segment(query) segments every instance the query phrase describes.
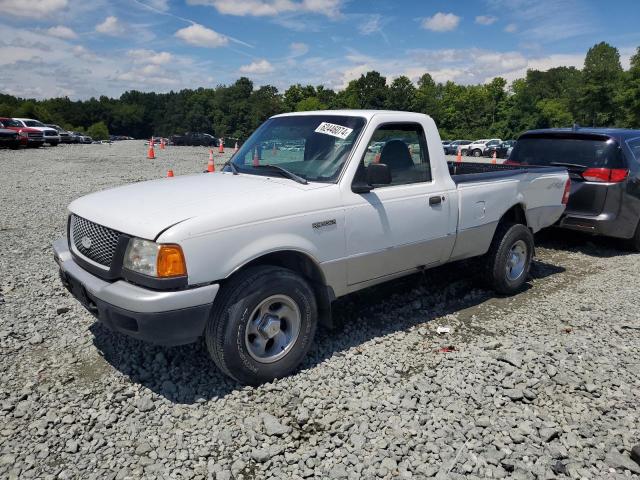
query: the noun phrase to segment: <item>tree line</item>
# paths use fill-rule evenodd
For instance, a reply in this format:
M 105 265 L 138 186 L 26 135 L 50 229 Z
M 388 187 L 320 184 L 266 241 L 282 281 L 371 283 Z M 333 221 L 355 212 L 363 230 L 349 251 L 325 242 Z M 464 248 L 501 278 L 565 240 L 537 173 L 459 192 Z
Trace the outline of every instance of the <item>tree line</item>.
M 377 71 L 371 71 L 350 82 L 344 90 L 336 91 L 320 86 L 294 84 L 281 94 L 275 86 L 267 85 L 255 88 L 250 78 L 242 77 L 231 85 L 220 85 L 214 88 L 189 89 L 161 94 L 128 90 L 117 99 L 104 96 L 74 102 L 67 97 L 41 100 L 18 98 L 0 93 L 0 116 L 28 117 L 60 125 L 67 129 L 102 136 L 108 133 L 143 138 L 163 136 L 190 131 L 211 133 L 218 137 L 232 137 L 244 139 L 269 116 L 283 112 L 352 108 L 401 110 L 427 113 L 437 122 L 443 138 L 460 138 L 473 139 L 487 137 L 514 138 L 524 131 L 535 128 L 568 127 L 575 123 L 585 126 L 610 126 L 640 128 L 640 46 L 632 58 L 629 70 L 622 69 L 619 50 L 603 41 L 588 50 L 583 68 L 559 67 L 545 71 L 529 70 L 524 78 L 518 79 L 508 85 L 505 79 L 498 77 L 483 85 L 459 85 L 453 82 L 437 83 L 428 72 L 422 75 L 416 85 L 405 75 L 389 81 Z

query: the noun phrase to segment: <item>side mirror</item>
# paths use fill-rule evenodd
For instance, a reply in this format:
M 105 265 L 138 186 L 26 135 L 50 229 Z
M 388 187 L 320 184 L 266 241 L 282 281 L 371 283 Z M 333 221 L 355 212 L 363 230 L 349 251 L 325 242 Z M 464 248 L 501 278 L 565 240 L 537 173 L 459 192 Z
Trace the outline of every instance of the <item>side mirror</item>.
M 372 186 L 379 185 L 387 185 L 391 184 L 392 179 L 391 174 L 389 167 L 385 164 L 377 163 L 371 163 L 367 168 L 367 183 Z
M 359 170 L 359 174 L 356 175 L 356 179 L 352 185 L 352 192 L 360 194 L 368 193 L 372 191 L 375 185 L 387 185 L 391 183 L 391 174 L 387 164 L 371 164 L 365 168 L 361 166 L 362 170 Z

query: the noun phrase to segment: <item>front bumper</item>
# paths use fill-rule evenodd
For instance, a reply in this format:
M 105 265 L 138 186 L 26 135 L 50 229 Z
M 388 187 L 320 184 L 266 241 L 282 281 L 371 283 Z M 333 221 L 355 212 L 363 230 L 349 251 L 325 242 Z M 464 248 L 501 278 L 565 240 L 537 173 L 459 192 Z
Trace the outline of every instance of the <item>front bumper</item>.
M 107 282 L 81 268 L 72 258 L 66 239 L 58 239 L 53 245 L 55 259 L 60 268 L 61 281 L 74 297 L 101 322 L 112 329 L 138 339 L 162 345 L 178 345 L 190 343 L 198 339 L 203 333 L 214 300 L 219 289 L 218 284 L 173 291 L 156 291 L 140 287 L 124 281 Z

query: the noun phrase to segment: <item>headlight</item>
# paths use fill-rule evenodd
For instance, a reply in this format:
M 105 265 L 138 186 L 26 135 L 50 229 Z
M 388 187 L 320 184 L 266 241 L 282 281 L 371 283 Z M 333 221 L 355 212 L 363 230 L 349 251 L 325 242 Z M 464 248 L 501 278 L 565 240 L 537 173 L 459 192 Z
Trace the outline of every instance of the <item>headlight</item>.
M 183 276 L 187 274 L 186 265 L 181 247 L 174 244 L 158 244 L 154 242 L 137 238 L 132 238 L 129 242 L 125 254 L 123 266 L 130 270 L 144 275 L 161 278 Z

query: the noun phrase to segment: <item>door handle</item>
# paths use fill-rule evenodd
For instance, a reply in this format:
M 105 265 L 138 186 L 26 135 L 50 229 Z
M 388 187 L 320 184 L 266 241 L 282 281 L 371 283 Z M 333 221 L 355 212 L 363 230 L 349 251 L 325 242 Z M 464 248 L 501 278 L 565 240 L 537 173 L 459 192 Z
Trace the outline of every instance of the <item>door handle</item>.
M 429 205 L 432 206 L 441 204 L 444 200 L 444 197 L 438 196 L 433 196 L 429 198 Z

